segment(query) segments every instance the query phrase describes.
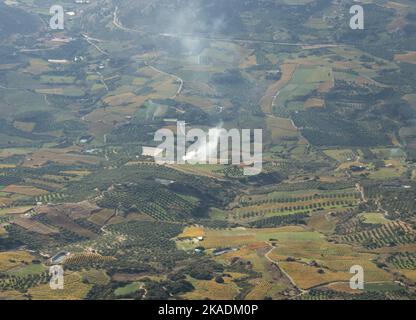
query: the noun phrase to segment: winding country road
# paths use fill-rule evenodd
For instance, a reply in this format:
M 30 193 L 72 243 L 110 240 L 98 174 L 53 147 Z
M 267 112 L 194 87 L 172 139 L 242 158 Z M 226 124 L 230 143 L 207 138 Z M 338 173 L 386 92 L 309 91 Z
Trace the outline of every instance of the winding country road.
M 159 69 L 158 68 L 151 65 L 147 64 L 149 68 L 159 73 L 167 76 L 172 77 L 177 81 L 179 82 L 179 86 L 177 91 L 171 98 L 171 99 L 175 99 L 176 98 L 181 94 L 183 87 L 184 83 L 183 79 L 178 76 L 166 72 Z M 113 14 L 113 25 L 120 29 L 124 31 L 131 32 L 144 33 L 141 31 L 132 29 L 125 27 L 124 26 L 120 21 L 118 17 L 118 8 L 116 5 L 116 7 Z
M 95 47 L 99 52 L 107 56 L 109 56 L 109 54 L 104 50 L 94 43 L 93 41 L 101 42 L 102 41 L 94 38 L 89 37 L 87 34 L 82 34 L 83 38 L 91 45 Z
M 272 246 L 271 245 L 270 243 L 266 241 L 265 243 L 270 246 L 271 246 L 270 250 L 264 255 L 267 260 L 273 264 L 275 264 L 279 269 L 287 278 L 296 289 L 300 291 L 301 292 L 297 295 L 293 297 L 295 297 L 299 296 L 303 294 L 308 293 L 308 291 L 303 289 L 299 287 L 291 276 L 279 265 L 278 261 L 275 260 L 269 257 L 270 253 L 276 248 Z
M 196 34 L 178 33 L 154 33 L 153 35 L 162 37 L 183 39 L 211 41 L 228 42 L 250 44 L 272 44 L 276 45 L 287 46 L 304 47 L 304 49 L 328 48 L 335 47 L 342 47 L 346 45 L 340 44 L 327 43 L 323 44 L 315 44 L 298 42 L 294 43 L 288 42 L 283 42 L 268 40 L 252 39 L 213 37 L 204 36 Z M 122 24 L 118 16 L 118 6 L 116 6 L 113 15 L 113 24 L 118 28 L 125 31 L 143 34 L 152 35 L 148 33 L 141 30 L 134 29 L 126 27 Z
M 179 87 L 175 95 L 172 96 L 171 99 L 175 99 L 178 95 L 179 96 L 183 88 L 184 82 L 181 78 L 175 75 L 171 74 L 170 74 L 159 69 L 153 66 L 149 65 L 148 66 L 148 67 L 157 72 L 164 75 L 175 78 L 179 83 Z
M 113 15 L 113 25 L 120 29 L 124 31 L 131 32 L 139 33 L 141 34 L 145 34 L 142 31 L 129 28 L 125 27 L 120 21 L 118 17 L 118 6 L 116 6 Z

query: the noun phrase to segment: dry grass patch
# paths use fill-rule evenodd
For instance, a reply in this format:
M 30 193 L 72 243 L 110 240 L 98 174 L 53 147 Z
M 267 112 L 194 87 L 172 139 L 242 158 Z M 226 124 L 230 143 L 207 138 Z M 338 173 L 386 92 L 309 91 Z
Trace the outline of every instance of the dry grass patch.
M 348 281 L 351 277 L 349 271 L 351 266 L 356 265 L 361 265 L 366 272 L 366 281 L 388 281 L 392 280 L 392 275 L 381 269 L 379 269 L 373 261 L 377 256 L 373 254 L 359 252 L 353 247 L 348 245 L 331 243 L 322 238 L 319 240 L 307 240 L 299 238 L 286 241 L 279 241 L 278 246 L 269 256 L 273 259 L 279 262 L 281 266 L 294 280 L 300 287 L 305 289 L 320 285 L 338 281 Z M 290 256 L 291 260 L 287 261 Z
M 318 88 L 318 92 L 323 93 L 327 93 L 333 88 L 335 84 L 335 80 L 332 71 L 331 73 L 331 79 L 327 81 L 320 84 Z
M 14 127 L 20 130 L 27 132 L 32 132 L 36 124 L 32 122 L 25 122 L 15 121 L 13 124 Z
M 320 107 L 318 108 L 324 107 L 325 103 L 326 102 L 322 99 L 316 98 L 310 98 L 304 103 L 304 107 L 307 108 Z
M 138 108 L 143 102 L 144 104 L 144 100 L 143 97 L 140 97 L 131 92 L 121 93 L 123 94 L 114 95 L 110 95 L 103 99 L 104 102 L 113 107 L 118 106 L 130 104 L 135 104 Z
M 92 173 L 91 172 L 87 170 L 65 170 L 67 171 L 62 171 L 62 173 L 66 174 L 82 176 L 83 177 L 88 175 Z
M 29 196 L 36 196 L 45 195 L 49 193 L 48 191 L 38 188 L 30 186 L 16 185 L 10 185 L 8 186 L 2 190 L 3 192 L 12 193 Z
M 30 66 L 26 67 L 25 72 L 35 75 L 39 75 L 43 73 L 45 73 L 51 71 L 51 68 L 49 67 L 49 63 L 43 60 L 39 59 L 30 59 L 29 61 L 29 65 Z
M 345 282 L 339 282 L 337 283 L 332 283 L 326 286 L 328 288 L 335 291 L 344 292 L 352 294 L 360 294 L 360 291 L 355 289 L 351 289 L 349 283 Z
M 0 165 L 0 169 L 7 169 L 16 168 L 16 164 L 7 164 L 1 163 Z
M 190 227 L 186 227 L 182 233 L 177 237 L 180 238 L 192 238 L 203 237 L 205 234 L 204 228 L 202 227 L 196 226 L 192 226 Z
M 184 96 L 182 95 L 177 98 L 178 101 L 188 103 L 196 106 L 204 110 L 208 110 L 213 109 L 213 108 L 216 104 L 216 103 L 211 101 L 209 98 L 205 98 L 198 96 L 193 95 L 191 96 Z
M 273 287 L 273 283 L 264 279 L 258 278 L 260 279 L 254 279 L 254 280 L 250 282 L 255 286 L 253 290 L 250 291 L 245 298 L 245 300 L 263 300 L 264 298 Z
M 0 159 L 2 159 L 10 157 L 17 155 L 25 155 L 30 153 L 34 151 L 36 149 L 29 148 L 25 149 L 21 148 L 10 148 L 6 149 L 1 149 L 0 152 Z
M 293 122 L 289 119 L 282 118 L 276 117 L 267 117 L 266 122 L 267 127 L 268 129 L 271 133 L 272 141 L 275 142 L 280 142 L 283 138 L 288 137 L 299 137 L 299 133 L 298 129 L 294 126 Z
M 224 277 L 224 283 L 220 284 L 212 280 L 207 281 L 203 280 L 191 280 L 191 282 L 195 288 L 195 290 L 186 294 L 183 296 L 185 299 L 198 300 L 210 299 L 211 300 L 233 300 L 239 291 L 237 286 L 232 281 L 232 279 Z
M 257 60 L 255 55 L 252 55 L 245 57 L 242 61 L 239 66 L 239 68 L 244 69 L 253 66 L 257 65 Z
M 416 51 L 412 51 L 402 54 L 396 54 L 394 58 L 397 61 L 401 62 L 405 62 L 409 63 L 416 64 Z
M 7 207 L 11 205 L 12 205 L 13 201 L 14 200 L 10 197 L 6 197 L 9 195 L 4 196 L 0 197 L 0 208 L 3 207 Z M 5 212 L 4 211 L 3 209 L 0 209 L 0 215 Z
M 71 273 L 64 273 L 64 290 L 51 290 L 49 283 L 45 284 L 39 285 L 35 287 L 28 289 L 28 293 L 31 295 L 33 300 L 79 300 L 83 299 L 91 288 L 92 285 L 83 283 L 81 275 L 77 272 Z
M 65 165 L 72 165 L 81 163 L 88 164 L 95 164 L 98 162 L 98 158 L 94 156 L 78 154 L 75 152 L 79 152 L 82 150 L 77 147 L 69 147 L 71 148 L 59 149 L 40 149 L 35 151 L 23 161 L 22 167 L 40 167 L 50 162 L 53 162 Z
M 10 251 L 6 252 L 0 252 L 0 272 L 4 272 L 10 269 L 12 269 L 26 263 L 30 263 L 33 259 L 34 257 L 29 253 L 25 251 Z

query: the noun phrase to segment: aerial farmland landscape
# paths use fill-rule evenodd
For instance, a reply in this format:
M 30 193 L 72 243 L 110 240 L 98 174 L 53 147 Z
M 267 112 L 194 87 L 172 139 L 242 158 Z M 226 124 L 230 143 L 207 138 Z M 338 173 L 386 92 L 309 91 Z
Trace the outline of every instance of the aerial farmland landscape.
M 0 0 L 0 300 L 229 300 L 248 301 L 273 300 L 416 300 L 416 1 L 405 0 Z

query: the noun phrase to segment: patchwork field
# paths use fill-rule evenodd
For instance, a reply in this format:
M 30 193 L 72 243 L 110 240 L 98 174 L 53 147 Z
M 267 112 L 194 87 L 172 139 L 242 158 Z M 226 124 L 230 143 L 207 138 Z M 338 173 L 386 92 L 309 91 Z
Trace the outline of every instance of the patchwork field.
M 347 1 L 280 0 L 244 1 L 200 1 L 138 0 L 66 3 L 65 30 L 46 33 L 42 21 L 49 19 L 44 0 L 25 0 L 0 3 L 0 207 L 0 299 L 72 299 L 110 300 L 127 299 L 160 300 L 191 299 L 257 300 L 415 299 L 416 271 L 416 148 L 415 5 L 409 0 L 360 1 L 365 8 L 365 32 L 351 31 Z M 185 121 L 188 128 L 207 130 L 214 127 L 263 129 L 262 172 L 254 176 L 244 176 L 245 165 L 155 164 L 150 153 L 158 144 L 153 135 L 160 129 L 169 129 L 177 136 L 177 121 Z M 65 290 L 50 290 L 48 267 L 55 262 L 64 266 Z M 350 268 L 356 264 L 364 268 L 365 290 L 352 290 L 349 286 Z
M 34 152 L 30 154 L 28 158 L 26 158 L 23 164 L 24 167 L 38 167 L 43 166 L 49 162 L 54 162 L 59 163 L 65 165 L 71 165 L 81 163 L 92 164 L 96 164 L 98 160 L 96 157 L 87 155 L 77 154 L 73 152 L 79 152 L 79 148 L 69 148 L 67 149 L 41 149 Z

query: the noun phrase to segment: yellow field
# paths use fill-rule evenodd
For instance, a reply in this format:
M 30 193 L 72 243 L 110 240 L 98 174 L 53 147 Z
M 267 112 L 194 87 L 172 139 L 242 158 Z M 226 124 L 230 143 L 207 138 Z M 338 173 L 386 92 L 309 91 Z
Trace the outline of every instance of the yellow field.
M 261 279 L 256 279 L 251 282 L 255 286 L 254 289 L 249 292 L 245 298 L 247 300 L 263 300 L 264 298 L 273 287 L 273 283 L 272 282 Z
M 104 102 L 113 107 L 118 106 L 124 105 L 133 104 L 137 107 L 141 106 L 144 102 L 143 98 L 138 96 L 131 92 L 126 92 L 128 93 L 124 93 L 116 95 L 110 95 L 103 99 Z
M 14 193 L 22 195 L 31 196 L 36 196 L 48 194 L 48 191 L 38 188 L 29 186 L 15 185 L 10 185 L 5 188 L 1 191 L 8 193 Z
M 186 227 L 183 232 L 179 235 L 178 234 L 178 238 L 194 238 L 201 237 L 205 235 L 204 228 L 202 227 L 192 226 L 190 227 Z
M 39 285 L 35 287 L 28 289 L 28 293 L 31 295 L 33 300 L 78 300 L 83 299 L 90 289 L 92 285 L 83 283 L 82 281 L 82 277 L 78 272 L 71 273 L 64 273 L 64 290 L 51 290 L 49 283 L 45 284 Z
M 386 167 L 380 168 L 374 171 L 371 171 L 369 177 L 373 179 L 383 179 L 399 177 L 405 173 L 407 169 L 399 160 L 387 160 L 385 161 Z
M 85 170 L 68 170 L 66 171 L 62 171 L 62 173 L 67 174 L 73 174 L 81 176 L 85 176 L 90 174 L 92 172 Z
M 32 206 L 22 206 L 20 207 L 8 208 L 0 209 L 0 215 L 7 214 L 23 214 L 29 211 L 34 207 Z
M 51 95 L 63 95 L 64 93 L 64 88 L 61 88 L 57 87 L 58 88 L 39 89 L 34 90 L 37 92 L 37 93 Z
M 13 200 L 9 198 L 5 197 L 0 197 L 0 206 L 8 206 L 12 204 L 13 202 Z M 0 208 L 0 210 L 0 215 L 2 212 Z
M 24 70 L 27 72 L 34 75 L 38 75 L 44 73 L 45 73 L 51 70 L 48 63 L 46 61 L 39 59 L 30 59 L 29 64 L 29 66 Z
M 35 126 L 35 123 L 29 122 L 25 122 L 15 121 L 13 124 L 15 128 L 19 129 L 20 130 L 28 132 L 32 132 Z
M 25 251 L 12 251 L 8 252 L 0 252 L 0 272 L 3 272 L 21 265 L 26 262 L 28 263 L 32 261 L 33 260 L 33 256 L 29 253 Z
M 318 92 L 322 93 L 326 93 L 330 91 L 334 86 L 335 85 L 335 81 L 332 71 L 331 73 L 331 79 L 319 85 L 318 90 Z
M 416 107 L 416 94 L 407 94 L 403 96 L 403 100 L 404 98 L 412 107 Z
M 141 77 L 137 77 L 133 80 L 132 84 L 135 86 L 144 86 L 148 81 L 148 79 L 146 78 Z
M 243 68 L 242 69 L 257 65 L 257 60 L 255 55 L 251 55 L 249 56 L 244 58 L 242 62 L 240 63 L 239 68 Z
M 357 264 L 362 266 L 365 270 L 366 281 L 392 281 L 392 275 L 377 267 L 373 260 L 376 255 L 358 251 L 354 247 L 343 244 L 335 244 L 327 241 L 324 235 L 315 231 L 310 231 L 306 228 L 298 226 L 276 228 L 254 229 L 237 228 L 224 230 L 205 230 L 205 238 L 202 245 L 207 249 L 229 247 L 235 248 L 236 250 L 213 258 L 222 263 L 228 263 L 237 257 L 251 262 L 253 270 L 262 274 L 261 278 L 253 279 L 254 289 L 248 294 L 247 299 L 262 299 L 266 296 L 275 296 L 285 289 L 285 284 L 281 283 L 279 287 L 274 286 L 276 276 L 273 272 L 271 266 L 272 261 L 278 264 L 293 280 L 298 286 L 305 289 L 340 281 L 347 281 L 351 278 L 350 267 Z M 334 227 L 329 221 L 327 226 L 317 220 L 314 224 L 329 232 Z M 278 245 L 271 251 L 269 242 L 274 242 Z M 289 256 L 292 260 L 286 261 Z M 321 219 L 326 219 L 323 215 Z
M 76 154 L 75 152 L 79 152 L 81 149 L 77 147 L 71 147 L 64 149 L 40 149 L 33 152 L 30 156 L 26 158 L 23 164 L 24 167 L 39 167 L 44 165 L 49 162 L 54 162 L 59 163 L 65 165 L 71 165 L 79 163 L 96 164 L 99 158 L 92 156 L 80 154 Z
M 416 51 L 413 51 L 402 54 L 396 54 L 394 58 L 395 58 L 396 61 L 411 63 L 416 64 Z
M 361 216 L 365 219 L 364 222 L 370 224 L 387 224 L 391 222 L 391 220 L 386 219 L 384 215 L 382 213 L 376 212 L 373 212 L 369 213 L 363 213 L 359 215 Z
M 305 289 L 338 281 L 346 281 L 351 278 L 350 269 L 353 265 L 361 265 L 365 271 L 366 281 L 392 281 L 392 275 L 377 267 L 373 260 L 377 255 L 358 251 L 357 248 L 344 244 L 337 244 L 327 241 L 324 235 L 316 231 L 311 231 L 299 226 L 258 229 L 251 229 L 237 228 L 226 230 L 207 230 L 203 246 L 207 249 L 211 248 L 232 247 L 239 249 L 214 258 L 220 261 L 229 261 L 236 256 L 252 261 L 253 269 L 263 274 L 262 280 L 269 281 L 271 276 L 264 268 L 265 255 L 268 250 L 268 242 L 276 242 L 277 247 L 266 256 L 275 262 L 292 277 L 296 284 Z M 268 288 L 262 281 L 263 289 L 257 289 L 251 295 L 260 297 Z M 329 229 L 334 226 L 322 226 Z M 290 256 L 291 260 L 287 261 Z
M 372 254 L 365 253 L 361 253 L 351 246 L 342 244 L 336 244 L 328 242 L 324 239 L 318 240 L 297 240 L 284 242 L 279 242 L 278 248 L 270 254 L 270 258 L 278 261 L 280 266 L 289 274 L 300 287 L 305 289 L 331 282 L 340 281 L 348 281 L 351 277 L 349 271 L 351 266 L 355 265 L 359 265 L 364 268 L 366 281 L 387 281 L 392 280 L 392 275 L 377 267 L 372 261 L 376 256 Z M 297 261 L 285 261 L 289 257 Z M 319 273 L 320 268 L 325 273 Z M 312 262 L 316 262 L 317 266 L 313 265 Z
M 402 269 L 398 269 L 394 271 L 398 271 L 396 272 L 403 274 L 405 276 L 409 279 L 414 282 L 416 282 L 416 270 Z
M 5 300 L 27 300 L 23 295 L 23 294 L 17 291 L 12 290 L 9 290 L 5 291 L 0 291 L 0 300 L 4 299 Z
M 290 119 L 281 118 L 277 117 L 268 117 L 266 120 L 267 127 L 270 132 L 272 137 L 272 141 L 276 143 L 280 141 L 281 141 L 282 138 L 287 137 L 295 137 L 299 136 L 299 133 L 296 127 L 295 127 Z
M 36 149 L 28 148 L 8 148 L 6 149 L 1 149 L 0 152 L 0 158 L 6 158 L 11 157 L 17 155 L 23 155 L 28 154 L 34 150 Z
M 122 105 L 96 109 L 90 113 L 85 117 L 85 120 L 93 123 L 94 127 L 91 132 L 97 132 L 97 131 L 101 133 L 111 131 L 112 125 L 113 122 L 117 123 L 118 122 L 125 121 L 125 116 L 132 116 L 142 104 L 146 101 L 146 97 L 137 97 L 133 99 L 135 100 L 130 100 L 131 104 L 122 104 L 122 98 L 118 101 L 119 97 L 112 97 L 110 101 L 114 103 L 120 102 Z
M 255 235 L 251 233 L 245 233 L 241 232 L 227 234 L 227 231 L 207 230 L 206 233 L 206 237 L 203 244 L 205 248 L 214 248 L 228 246 L 239 246 L 246 245 L 255 241 Z
M 322 284 L 339 281 L 346 281 L 350 279 L 352 275 L 348 273 L 348 271 L 339 272 L 327 271 L 326 269 L 324 274 L 319 274 L 317 268 L 310 266 L 298 263 L 286 262 L 281 262 L 279 265 L 292 277 L 297 285 L 301 288 L 306 289 Z
M 359 290 L 351 289 L 349 283 L 348 283 L 342 282 L 344 283 L 334 283 L 330 284 L 327 286 L 328 288 L 336 291 L 345 292 L 352 294 L 359 294 L 360 292 Z
M 275 298 L 280 296 L 281 292 L 288 288 L 286 283 L 278 280 L 277 268 L 272 266 L 271 262 L 266 259 L 265 255 L 270 249 L 270 245 L 263 241 L 257 241 L 242 247 L 239 250 L 227 253 L 223 255 L 215 257 L 218 262 L 228 264 L 235 258 L 244 259 L 244 261 L 250 261 L 252 270 L 260 274 L 262 276 L 248 281 L 254 286 L 244 299 L 248 300 L 262 300 L 267 296 Z M 237 279 L 237 277 L 233 276 L 233 280 Z
M 306 102 L 305 100 L 304 106 L 305 108 L 309 108 L 320 107 L 318 108 L 324 107 L 325 101 L 323 99 L 313 98 L 309 98 Z
M 205 229 L 205 237 L 203 244 L 205 248 L 213 248 L 231 246 L 235 246 L 240 247 L 246 245 L 255 245 L 254 248 L 259 248 L 258 243 L 263 243 L 269 239 L 274 237 L 283 239 L 287 237 L 291 238 L 291 233 L 296 238 L 298 232 L 306 231 L 303 227 L 297 226 L 287 226 L 289 227 L 272 228 L 254 229 L 238 228 L 222 230 Z
M 213 109 L 216 104 L 216 103 L 211 101 L 210 99 L 197 96 L 192 96 L 186 95 L 188 96 L 181 96 L 176 100 L 183 102 L 189 103 L 194 105 L 206 111 L 212 109 Z
M 238 293 L 239 292 L 238 287 L 234 284 L 230 278 L 224 277 L 224 283 L 220 284 L 212 280 L 207 281 L 205 280 L 195 280 L 191 279 L 190 281 L 196 289 L 182 296 L 186 299 L 190 299 L 192 300 L 196 299 L 201 300 L 205 299 L 216 300 L 233 300 Z
M 159 82 L 156 83 L 152 85 L 153 89 L 157 92 L 155 93 L 151 93 L 147 98 L 154 99 L 169 98 L 173 96 L 174 96 L 177 91 L 179 86 L 173 78 L 169 78 L 167 81 Z
M 5 169 L 14 168 L 17 166 L 14 164 L 0 164 L 0 169 Z

